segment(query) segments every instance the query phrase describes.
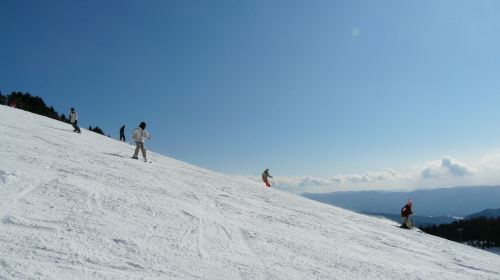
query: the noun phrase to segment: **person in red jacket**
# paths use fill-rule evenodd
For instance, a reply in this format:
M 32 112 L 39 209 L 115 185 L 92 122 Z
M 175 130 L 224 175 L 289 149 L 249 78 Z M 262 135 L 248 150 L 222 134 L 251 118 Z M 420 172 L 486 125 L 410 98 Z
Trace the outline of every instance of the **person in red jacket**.
M 403 222 L 401 226 L 401 228 L 404 228 L 409 229 L 412 227 L 411 222 L 409 218 L 410 215 L 413 214 L 412 209 L 412 201 L 409 199 L 407 203 L 405 204 L 401 210 L 401 217 L 403 218 Z

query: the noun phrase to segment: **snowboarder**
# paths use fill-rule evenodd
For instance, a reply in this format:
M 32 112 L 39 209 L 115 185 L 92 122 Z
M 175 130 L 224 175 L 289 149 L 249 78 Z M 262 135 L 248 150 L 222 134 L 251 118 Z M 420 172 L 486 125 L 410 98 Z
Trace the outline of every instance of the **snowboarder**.
M 270 182 L 269 184 L 268 178 L 273 178 L 269 173 L 269 169 L 266 169 L 262 174 L 262 179 L 266 186 L 267 187 L 271 187 Z
M 138 159 L 138 153 L 141 149 L 144 160 L 144 162 L 147 162 L 146 151 L 145 147 L 144 146 L 144 141 L 147 139 L 151 139 L 148 132 L 145 130 L 146 126 L 146 122 L 141 122 L 139 126 L 133 132 L 133 138 L 136 144 L 136 148 L 134 154 L 131 158 Z
M 124 142 L 126 141 L 125 136 L 125 131 L 124 133 L 125 127 L 125 125 L 123 125 L 120 129 L 120 141 L 124 141 Z
M 401 211 L 401 217 L 403 218 L 403 222 L 401 226 L 401 228 L 409 229 L 412 227 L 411 222 L 409 218 L 410 215 L 413 214 L 412 209 L 412 202 L 409 198 L 407 202 L 402 208 Z
M 75 112 L 74 108 L 71 108 L 69 116 L 70 120 L 70 122 L 74 128 L 74 132 L 81 133 L 80 129 L 77 124 L 78 117 L 78 113 L 76 112 Z

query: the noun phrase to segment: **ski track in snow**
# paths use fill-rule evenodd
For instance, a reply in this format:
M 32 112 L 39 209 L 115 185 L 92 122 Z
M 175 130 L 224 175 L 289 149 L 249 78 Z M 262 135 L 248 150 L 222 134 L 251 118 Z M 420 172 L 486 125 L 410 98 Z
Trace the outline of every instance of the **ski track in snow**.
M 147 151 L 152 164 L 129 159 L 135 147 L 82 129 L 82 134 L 74 134 L 70 125 L 0 105 L 0 236 L 0 279 L 245 279 L 500 279 L 500 256 L 435 237 L 414 230 L 408 231 L 397 228 L 394 222 L 358 214 L 253 183 L 244 178 L 222 175 Z

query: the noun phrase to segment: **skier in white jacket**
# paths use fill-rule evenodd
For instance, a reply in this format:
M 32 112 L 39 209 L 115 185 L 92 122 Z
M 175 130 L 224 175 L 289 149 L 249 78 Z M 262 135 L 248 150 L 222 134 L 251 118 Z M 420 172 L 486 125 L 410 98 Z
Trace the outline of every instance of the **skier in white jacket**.
M 80 129 L 77 124 L 78 118 L 78 114 L 79 113 L 75 112 L 74 108 L 71 108 L 69 116 L 70 122 L 72 125 L 74 129 L 74 132 L 81 133 Z
M 138 155 L 140 149 L 141 150 L 145 162 L 147 162 L 146 150 L 144 146 L 144 141 L 147 139 L 151 139 L 148 132 L 145 130 L 146 126 L 146 122 L 141 122 L 138 128 L 134 129 L 133 134 L 132 136 L 136 144 L 136 148 L 134 154 L 131 158 L 138 159 Z

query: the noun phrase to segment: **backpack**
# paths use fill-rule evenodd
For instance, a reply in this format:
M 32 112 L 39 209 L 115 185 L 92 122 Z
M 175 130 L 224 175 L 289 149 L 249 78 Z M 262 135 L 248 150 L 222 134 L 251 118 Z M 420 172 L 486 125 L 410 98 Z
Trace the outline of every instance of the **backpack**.
M 133 135 L 133 139 L 138 142 L 140 142 L 142 137 L 142 129 L 140 128 L 136 128 L 135 130 L 134 128 Z
M 406 217 L 412 214 L 411 206 L 405 205 L 401 210 L 401 217 Z

